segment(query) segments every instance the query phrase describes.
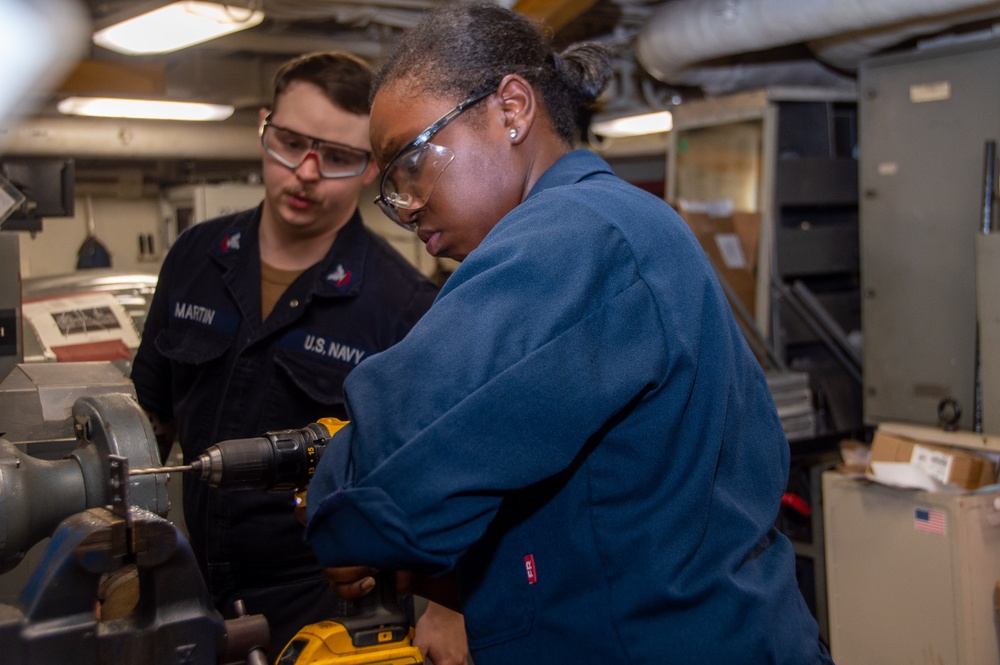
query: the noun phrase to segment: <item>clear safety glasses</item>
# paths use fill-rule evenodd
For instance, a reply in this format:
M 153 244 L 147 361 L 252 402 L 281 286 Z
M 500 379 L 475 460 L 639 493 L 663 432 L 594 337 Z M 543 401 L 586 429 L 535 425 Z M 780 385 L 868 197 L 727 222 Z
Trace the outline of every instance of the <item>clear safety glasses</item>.
M 450 149 L 429 142 L 432 137 L 468 108 L 492 94 L 496 90 L 492 89 L 472 96 L 444 115 L 422 132 L 390 160 L 381 176 L 380 194 L 374 201 L 391 220 L 407 230 L 416 231 L 416 224 L 402 221 L 399 216 L 399 209 L 414 210 L 425 206 L 434 186 L 444 170 L 454 158 L 454 154 Z
M 310 155 L 315 155 L 321 177 L 329 179 L 358 176 L 366 169 L 371 157 L 371 153 L 344 145 L 301 134 L 271 123 L 269 114 L 262 123 L 260 131 L 261 144 L 266 153 L 282 164 L 292 169 L 298 169 Z

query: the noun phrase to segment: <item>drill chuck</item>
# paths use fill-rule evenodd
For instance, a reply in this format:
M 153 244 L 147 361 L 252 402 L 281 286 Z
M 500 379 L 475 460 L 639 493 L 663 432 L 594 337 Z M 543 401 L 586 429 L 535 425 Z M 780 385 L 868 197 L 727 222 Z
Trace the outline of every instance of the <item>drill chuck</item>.
M 324 419 L 300 429 L 281 430 L 267 433 L 260 437 L 223 441 L 210 447 L 191 463 L 191 471 L 212 487 L 228 489 L 300 490 L 306 487 L 314 472 L 330 436 L 347 423 L 333 419 Z

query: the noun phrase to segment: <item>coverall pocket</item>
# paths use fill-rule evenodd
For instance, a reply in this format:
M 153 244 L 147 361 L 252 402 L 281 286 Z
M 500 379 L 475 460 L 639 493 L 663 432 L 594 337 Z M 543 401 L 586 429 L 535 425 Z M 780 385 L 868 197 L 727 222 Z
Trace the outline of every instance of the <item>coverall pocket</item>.
M 210 330 L 169 328 L 161 331 L 157 336 L 154 343 L 157 350 L 164 356 L 175 363 L 185 365 L 200 366 L 210 361 L 220 358 L 230 348 L 234 337 Z
M 534 595 L 526 578 L 525 569 L 522 561 L 511 557 L 506 560 L 505 570 L 497 570 L 498 561 L 492 563 L 486 579 L 475 584 L 476 590 L 464 601 L 464 613 L 469 645 L 472 650 L 493 646 L 528 635 L 533 627 L 535 615 Z M 478 574 L 467 571 L 462 577 L 477 579 Z
M 347 418 L 344 405 L 343 382 L 349 372 L 349 369 L 316 362 L 295 353 L 279 350 L 274 357 L 275 367 L 275 380 L 265 408 L 265 418 L 278 418 L 286 422 L 294 422 L 303 425 L 320 417 L 330 417 Z
M 186 456 L 199 454 L 206 442 L 189 439 L 184 433 L 193 431 L 210 432 L 213 425 L 218 397 L 221 390 L 222 360 L 233 343 L 233 337 L 209 330 L 177 329 L 163 329 L 156 337 L 154 343 L 157 350 L 162 356 L 170 361 L 170 375 L 171 393 L 174 406 L 183 405 L 186 423 L 184 431 L 179 431 L 181 446 Z

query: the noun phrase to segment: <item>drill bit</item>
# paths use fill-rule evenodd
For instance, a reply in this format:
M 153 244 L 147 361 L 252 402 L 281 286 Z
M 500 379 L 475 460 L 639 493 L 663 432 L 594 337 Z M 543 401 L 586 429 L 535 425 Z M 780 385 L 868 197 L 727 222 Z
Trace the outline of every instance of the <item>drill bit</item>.
M 138 475 L 161 474 L 180 472 L 187 472 L 192 470 L 192 465 L 184 465 L 182 466 L 154 467 L 139 469 L 135 469 L 129 470 L 129 475 Z

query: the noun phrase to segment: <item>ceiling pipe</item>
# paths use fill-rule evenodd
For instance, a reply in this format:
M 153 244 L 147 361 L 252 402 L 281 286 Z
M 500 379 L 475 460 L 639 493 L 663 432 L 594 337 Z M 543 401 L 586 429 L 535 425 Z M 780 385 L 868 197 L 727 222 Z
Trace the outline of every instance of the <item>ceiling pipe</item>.
M 880 30 L 890 31 L 904 27 L 912 32 L 914 23 L 929 21 L 954 25 L 965 21 L 966 12 L 975 11 L 1000 13 L 1000 2 L 982 0 L 675 0 L 659 7 L 639 33 L 635 48 L 637 60 L 654 77 L 674 85 L 700 85 L 692 65 L 723 57 L 834 37 Z
M 359 25 L 376 24 L 404 29 L 414 26 L 427 11 L 434 9 L 439 3 L 433 0 L 268 0 L 265 10 L 269 17 L 279 20 L 301 21 L 308 20 L 323 21 L 333 19 L 342 24 Z
M 270 31 L 263 35 L 258 31 L 251 30 L 232 34 L 205 43 L 196 47 L 203 51 L 222 51 L 235 52 L 244 51 L 288 57 L 296 56 L 305 53 L 332 50 L 345 51 L 366 59 L 374 59 L 383 55 L 383 46 L 376 41 L 347 34 L 335 34 L 327 36 L 311 33 L 289 31 L 282 33 Z
M 841 35 L 810 41 L 809 47 L 819 60 L 829 65 L 847 70 L 855 70 L 860 61 L 876 53 L 911 39 L 940 33 L 960 24 L 987 21 L 998 18 L 998 10 L 994 9 L 976 10 L 946 16 L 937 21 L 928 21 L 912 22 L 894 27 L 891 32 L 873 30 L 847 35 Z M 962 38 L 981 38 L 985 36 L 995 36 L 996 28 L 965 35 Z M 917 49 L 923 45 L 918 43 Z
M 213 160 L 255 160 L 260 158 L 256 125 L 245 123 L 194 123 L 159 121 L 137 121 L 114 119 L 46 117 L 26 120 L 13 127 L 0 127 L 0 135 L 4 142 L 4 154 L 12 156 L 44 156 L 126 160 L 154 159 Z
M 800 59 L 773 62 L 753 63 L 730 62 L 722 66 L 688 67 L 670 79 L 671 84 L 699 87 L 708 97 L 772 86 L 801 86 L 854 91 L 856 87 L 855 78 L 837 72 L 814 59 Z

